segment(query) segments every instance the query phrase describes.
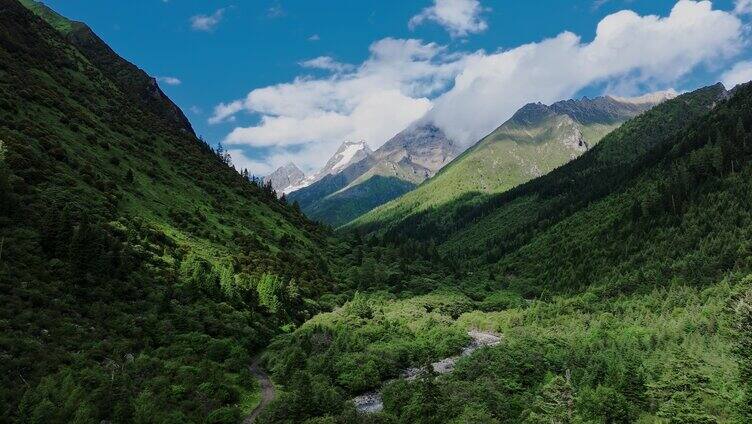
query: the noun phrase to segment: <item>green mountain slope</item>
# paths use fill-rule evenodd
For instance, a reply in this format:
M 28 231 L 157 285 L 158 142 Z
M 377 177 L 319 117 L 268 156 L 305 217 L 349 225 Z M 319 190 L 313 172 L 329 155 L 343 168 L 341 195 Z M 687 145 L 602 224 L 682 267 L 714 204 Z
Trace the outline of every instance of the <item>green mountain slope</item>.
M 20 0 L 20 2 L 56 29 L 82 54 L 95 66 L 102 70 L 120 88 L 121 92 L 133 101 L 154 114 L 165 119 L 168 123 L 178 129 L 193 133 L 190 123 L 183 113 L 160 89 L 155 79 L 133 64 L 120 57 L 84 23 L 72 21 L 60 15 L 42 3 L 32 0 Z
M 749 396 L 752 272 L 752 133 L 752 83 L 728 92 L 720 85 L 704 88 L 667 102 L 626 123 L 581 157 L 517 188 L 455 209 L 436 209 L 381 230 L 373 228 L 369 244 L 350 253 L 352 262 L 363 264 L 352 273 L 380 276 L 371 280 L 371 295 L 358 295 L 340 309 L 319 316 L 274 342 L 267 360 L 277 379 L 292 388 L 266 414 L 270 422 L 300 422 L 311 418 L 334 416 L 336 422 L 472 422 L 497 423 L 586 422 L 700 422 L 733 423 L 750 421 Z M 442 282 L 434 279 L 434 294 L 410 298 L 389 274 L 398 272 L 388 251 L 422 252 L 433 249 L 439 251 L 435 269 L 450 268 L 456 273 Z M 470 330 L 483 330 L 502 335 L 501 345 L 458 359 L 450 375 L 426 371 L 414 379 L 399 378 L 403 370 L 459 354 Z M 350 398 L 375 388 L 381 391 L 384 411 L 366 416 L 357 413 Z M 413 281 L 408 290 L 419 290 L 423 281 Z
M 303 209 L 307 217 L 337 227 L 345 224 L 380 205 L 398 197 L 415 188 L 415 184 L 396 177 L 386 177 L 379 175 L 374 175 L 366 180 L 331 194 Z
M 328 270 L 326 233 L 295 210 L 279 202 L 272 193 L 244 179 L 177 119 L 176 107 L 156 89 L 152 79 L 111 52 L 97 37 L 83 37 L 52 13 L 42 13 L 51 26 L 14 0 L 0 0 L 0 290 L 3 306 L 0 310 L 1 403 L 4 422 L 236 422 L 252 405 L 256 383 L 247 369 L 252 354 L 283 326 L 303 320 L 319 310 L 314 299 L 335 281 Z
M 430 208 L 448 204 L 464 195 L 475 193 L 491 194 L 506 191 L 520 184 L 545 174 L 577 157 L 600 141 L 603 137 L 623 123 L 669 97 L 668 92 L 635 99 L 617 99 L 610 97 L 564 101 L 548 106 L 539 103 L 527 105 L 518 111 L 513 117 L 447 165 L 435 176 L 413 191 L 359 219 L 360 223 L 395 220 Z
M 562 166 L 545 175 L 502 193 L 492 194 L 466 193 L 454 201 L 410 215 L 406 214 L 392 221 L 385 219 L 382 223 L 377 217 L 378 210 L 353 224 L 367 232 L 375 232 L 393 237 L 398 234 L 422 240 L 430 232 L 430 238 L 444 242 L 462 232 L 466 233 L 473 228 L 479 228 L 478 233 L 486 233 L 488 238 L 502 239 L 509 235 L 506 231 L 517 231 L 517 223 L 509 222 L 501 235 L 475 225 L 479 219 L 500 219 L 503 214 L 510 210 L 523 227 L 534 226 L 542 215 L 554 211 L 562 217 L 580 207 L 583 203 L 572 203 L 585 193 L 588 201 L 605 195 L 624 177 L 623 173 L 632 167 L 658 144 L 665 143 L 678 131 L 694 120 L 704 115 L 728 94 L 720 84 L 687 94 L 661 104 L 626 123 L 608 135 L 599 143 L 577 159 Z M 487 241 L 476 244 L 467 245 L 475 251 L 485 249 Z

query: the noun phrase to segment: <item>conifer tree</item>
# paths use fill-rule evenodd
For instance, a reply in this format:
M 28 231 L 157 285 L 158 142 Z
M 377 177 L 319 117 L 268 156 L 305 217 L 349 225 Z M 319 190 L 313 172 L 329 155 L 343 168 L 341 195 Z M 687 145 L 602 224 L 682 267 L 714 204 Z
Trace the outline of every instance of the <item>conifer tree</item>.
M 687 424 L 691 423 L 702 424 L 707 424 L 719 422 L 717 418 L 706 411 L 705 400 L 716 396 L 717 392 L 709 386 L 709 379 L 703 372 L 701 363 L 678 353 L 666 367 L 661 377 L 658 381 L 648 384 L 648 395 L 657 407 L 657 416 L 672 424 Z
M 574 422 L 573 418 L 574 408 L 574 392 L 569 375 L 569 371 L 567 371 L 566 377 L 556 376 L 543 386 L 540 394 L 535 400 L 528 416 L 525 422 L 529 424 L 569 424 Z
M 744 392 L 741 408 L 741 414 L 748 422 L 752 421 L 752 290 L 749 290 L 738 302 L 735 309 L 736 315 L 736 326 L 738 334 L 735 350 L 739 359 L 739 380 L 742 384 L 742 388 Z

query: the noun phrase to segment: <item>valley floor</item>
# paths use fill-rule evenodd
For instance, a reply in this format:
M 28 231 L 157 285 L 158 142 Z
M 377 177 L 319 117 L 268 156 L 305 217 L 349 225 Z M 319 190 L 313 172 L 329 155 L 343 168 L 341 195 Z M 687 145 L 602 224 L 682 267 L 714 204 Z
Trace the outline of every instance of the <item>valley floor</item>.
M 653 423 L 674 422 L 743 422 L 738 413 L 742 396 L 734 348 L 734 315 L 732 305 L 750 285 L 751 279 L 733 277 L 706 288 L 675 284 L 643 293 L 609 297 L 592 290 L 578 294 L 526 301 L 510 292 L 496 292 L 479 301 L 457 293 L 441 292 L 405 299 L 384 295 L 359 296 L 339 309 L 312 318 L 292 334 L 275 340 L 265 358 L 276 379 L 290 388 L 261 416 L 262 422 L 406 422 L 414 423 L 625 422 Z M 500 344 L 468 355 L 454 356 L 477 337 L 467 334 L 472 329 L 505 336 Z M 380 391 L 384 409 L 373 408 L 365 415 L 350 401 L 355 395 L 380 387 L 382 381 L 388 381 Z M 406 368 L 427 366 L 446 356 L 454 359 L 451 373 L 427 372 L 416 378 L 404 378 Z

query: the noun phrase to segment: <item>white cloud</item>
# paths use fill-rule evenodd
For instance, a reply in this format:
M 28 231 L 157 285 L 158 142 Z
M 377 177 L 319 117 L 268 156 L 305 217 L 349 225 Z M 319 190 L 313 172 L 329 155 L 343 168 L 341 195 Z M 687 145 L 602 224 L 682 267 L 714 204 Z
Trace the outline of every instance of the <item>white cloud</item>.
M 742 25 L 738 18 L 727 12 L 712 9 L 711 3 L 683 0 L 676 3 L 668 17 L 640 16 L 630 11 L 622 11 L 605 17 L 598 25 L 595 38 L 586 44 L 576 34 L 565 32 L 554 38 L 493 54 L 476 56 L 457 77 L 453 88 L 437 100 L 430 115 L 447 134 L 465 143 L 473 142 L 492 130 L 527 102 L 539 101 L 547 103 L 572 97 L 580 90 L 593 84 L 602 83 L 623 87 L 654 87 L 661 88 L 672 85 L 700 64 L 710 65 L 737 54 L 742 46 Z
M 223 122 L 227 120 L 234 120 L 234 115 L 239 112 L 243 110 L 244 106 L 242 101 L 238 100 L 239 101 L 234 101 L 228 104 L 221 103 L 215 107 L 212 116 L 208 120 L 209 124 L 217 124 Z
M 158 77 L 157 80 L 168 85 L 179 85 L 183 82 L 181 80 L 175 77 L 165 76 L 161 77 Z
M 735 3 L 735 7 L 734 12 L 739 15 L 746 14 L 752 14 L 752 0 L 736 0 Z
M 313 59 L 301 62 L 300 63 L 301 66 L 308 68 L 325 70 L 334 72 L 338 72 L 351 71 L 356 67 L 354 65 L 342 63 L 338 62 L 331 57 L 327 56 L 320 56 Z
M 320 167 L 320 163 L 326 162 L 334 151 L 339 147 L 340 143 L 328 143 L 304 145 L 301 149 L 293 151 L 282 148 L 273 148 L 270 153 L 262 159 L 253 158 L 248 156 L 244 150 L 231 148 L 228 151 L 231 155 L 233 163 L 237 169 L 248 169 L 253 175 L 262 176 L 269 174 L 281 166 L 291 162 L 299 166 L 306 175 L 313 175 Z
M 366 140 L 373 147 L 379 146 L 410 123 L 424 115 L 430 108 L 429 96 L 445 90 L 462 67 L 465 58 L 445 54 L 444 48 L 432 43 L 423 43 L 417 40 L 388 39 L 379 40 L 371 46 L 369 59 L 355 69 L 348 72 L 335 72 L 323 78 L 300 77 L 291 82 L 253 90 L 244 99 L 217 106 L 210 122 L 220 122 L 243 110 L 261 115 L 258 125 L 235 128 L 226 138 L 226 144 L 258 146 L 286 146 L 313 143 L 324 144 L 332 149 L 325 154 L 331 154 L 343 140 Z M 329 60 L 315 59 L 317 65 L 332 64 Z M 321 157 L 322 163 L 327 157 Z
M 320 40 L 320 36 L 318 34 L 314 34 L 309 37 L 308 36 L 308 41 L 318 41 Z
M 226 9 L 222 8 L 217 10 L 211 15 L 196 15 L 190 18 L 191 25 L 192 29 L 199 31 L 212 31 L 221 21 L 224 15 Z
M 237 170 L 248 169 L 252 175 L 261 176 L 267 175 L 276 169 L 270 162 L 268 159 L 263 161 L 256 160 L 248 157 L 243 150 L 237 149 L 229 149 L 228 152 L 230 155 L 233 164 Z
M 737 63 L 730 69 L 724 73 L 721 78 L 722 83 L 729 89 L 739 84 L 746 83 L 752 80 L 752 61 L 743 61 Z
M 369 58 L 354 69 L 339 71 L 332 66 L 326 77 L 299 77 L 290 82 L 252 90 L 245 98 L 217 106 L 210 122 L 229 120 L 242 111 L 258 116 L 258 124 L 234 128 L 224 141 L 229 145 L 270 147 L 276 152 L 265 158 L 264 162 L 282 165 L 295 150 L 294 163 L 308 169 L 322 165 L 342 141 L 363 139 L 375 149 L 411 122 L 426 115 L 452 137 L 466 145 L 476 141 L 507 119 L 524 103 L 538 101 L 548 103 L 572 97 L 580 90 L 595 85 L 608 87 L 615 94 L 633 94 L 638 91 L 681 85 L 681 79 L 700 65 L 715 71 L 741 50 L 745 33 L 740 19 L 730 12 L 713 10 L 709 1 L 680 0 L 667 17 L 641 16 L 628 10 L 606 16 L 598 25 L 595 38 L 587 43 L 571 32 L 564 32 L 556 37 L 498 52 L 449 52 L 446 47 L 417 40 L 384 39 L 371 44 Z M 317 58 L 317 65 L 337 63 L 332 60 Z
M 411 18 L 408 24 L 409 28 L 413 29 L 427 21 L 434 21 L 446 29 L 452 37 L 463 37 L 469 34 L 483 32 L 488 28 L 486 21 L 480 16 L 485 10 L 478 0 L 434 0 L 434 4 L 424 9 L 417 15 Z

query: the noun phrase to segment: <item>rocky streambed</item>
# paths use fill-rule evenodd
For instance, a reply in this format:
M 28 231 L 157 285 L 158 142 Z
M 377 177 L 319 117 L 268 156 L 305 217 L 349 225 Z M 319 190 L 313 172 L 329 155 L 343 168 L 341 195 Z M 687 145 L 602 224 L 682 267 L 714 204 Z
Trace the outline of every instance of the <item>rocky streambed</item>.
M 462 357 L 470 355 L 478 349 L 484 347 L 498 345 L 501 341 L 501 337 L 492 333 L 472 330 L 467 333 L 471 338 L 470 344 L 464 348 L 459 355 L 445 358 L 430 365 L 437 374 L 448 374 L 452 372 L 457 361 Z M 379 391 L 372 391 L 363 394 L 352 399 L 357 411 L 363 413 L 375 413 L 383 410 L 383 401 Z M 399 377 L 408 380 L 413 380 L 417 378 L 423 370 L 422 368 L 413 367 L 404 370 Z

